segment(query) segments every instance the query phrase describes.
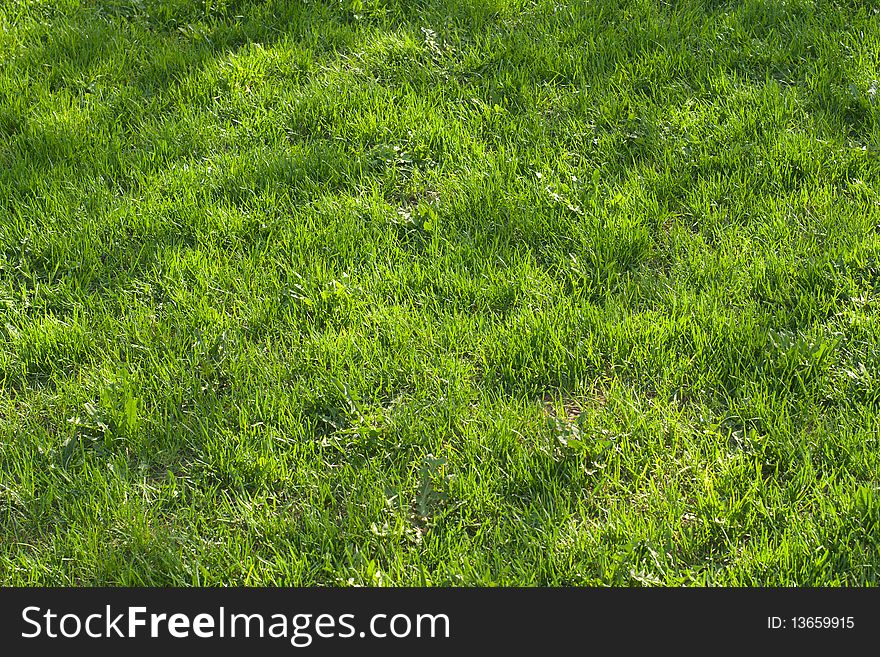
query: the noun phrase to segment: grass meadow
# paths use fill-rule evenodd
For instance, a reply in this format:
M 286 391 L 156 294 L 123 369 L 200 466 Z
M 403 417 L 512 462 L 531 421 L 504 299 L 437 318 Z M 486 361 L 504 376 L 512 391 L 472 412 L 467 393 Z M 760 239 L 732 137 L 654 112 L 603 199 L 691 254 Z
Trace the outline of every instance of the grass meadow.
M 863 0 L 0 0 L 0 583 L 7 585 L 877 585 L 880 572 L 880 5 Z

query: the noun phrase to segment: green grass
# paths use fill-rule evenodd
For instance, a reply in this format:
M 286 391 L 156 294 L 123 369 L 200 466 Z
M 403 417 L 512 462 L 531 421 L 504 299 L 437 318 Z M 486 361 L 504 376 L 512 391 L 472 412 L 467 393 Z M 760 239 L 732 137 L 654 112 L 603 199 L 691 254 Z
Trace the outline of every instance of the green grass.
M 880 572 L 880 9 L 870 0 L 340 0 L 1 0 L 0 5 L 0 584 L 779 585 L 877 585 Z

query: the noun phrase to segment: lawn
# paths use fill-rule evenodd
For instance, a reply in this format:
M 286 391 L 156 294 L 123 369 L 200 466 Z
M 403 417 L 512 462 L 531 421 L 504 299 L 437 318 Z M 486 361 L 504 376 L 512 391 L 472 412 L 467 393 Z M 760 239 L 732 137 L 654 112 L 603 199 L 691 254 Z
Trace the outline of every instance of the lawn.
M 870 0 L 228 0 L 1 0 L 0 5 L 0 584 L 16 585 L 877 585 L 880 575 L 880 10 Z

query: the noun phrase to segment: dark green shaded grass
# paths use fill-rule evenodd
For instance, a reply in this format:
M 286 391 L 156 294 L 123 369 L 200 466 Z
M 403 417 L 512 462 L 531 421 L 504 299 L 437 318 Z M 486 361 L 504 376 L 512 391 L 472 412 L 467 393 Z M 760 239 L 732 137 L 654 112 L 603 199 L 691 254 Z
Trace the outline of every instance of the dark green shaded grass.
M 815 1 L 679 2 L 357 1 L 300 3 L 145 0 L 30 2 L 0 3 L 0 579 L 3 584 L 577 584 L 862 585 L 878 583 L 880 528 L 878 409 L 880 398 L 880 96 L 880 19 L 872 3 Z

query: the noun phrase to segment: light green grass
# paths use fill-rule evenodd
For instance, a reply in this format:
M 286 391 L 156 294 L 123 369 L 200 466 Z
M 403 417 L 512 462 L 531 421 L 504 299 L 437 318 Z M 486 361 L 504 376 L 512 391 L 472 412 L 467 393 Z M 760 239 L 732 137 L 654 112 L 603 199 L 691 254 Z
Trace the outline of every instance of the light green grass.
M 880 580 L 880 152 L 880 14 L 869 0 L 668 0 L 344 0 L 340 1 L 4 0 L 0 2 L 0 584 L 856 585 Z

